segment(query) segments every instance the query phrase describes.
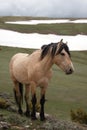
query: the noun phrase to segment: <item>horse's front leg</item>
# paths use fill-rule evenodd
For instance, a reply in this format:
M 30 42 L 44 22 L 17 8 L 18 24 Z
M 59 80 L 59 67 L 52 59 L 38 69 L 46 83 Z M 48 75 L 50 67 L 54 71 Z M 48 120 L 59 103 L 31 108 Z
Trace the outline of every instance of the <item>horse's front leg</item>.
M 29 98 L 30 86 L 29 85 L 25 85 L 25 98 L 26 106 L 26 110 L 25 115 L 28 117 L 30 117 L 30 113 L 29 102 Z
M 43 87 L 41 89 L 41 96 L 40 103 L 41 107 L 40 112 L 40 120 L 43 121 L 45 120 L 44 108 L 45 100 L 45 95 L 46 89 L 47 88 Z
M 32 120 L 36 120 L 37 119 L 36 116 L 36 105 L 37 101 L 36 96 L 36 84 L 33 82 L 31 85 L 31 90 L 32 98 L 31 103 L 32 101 L 32 105 L 31 118 Z

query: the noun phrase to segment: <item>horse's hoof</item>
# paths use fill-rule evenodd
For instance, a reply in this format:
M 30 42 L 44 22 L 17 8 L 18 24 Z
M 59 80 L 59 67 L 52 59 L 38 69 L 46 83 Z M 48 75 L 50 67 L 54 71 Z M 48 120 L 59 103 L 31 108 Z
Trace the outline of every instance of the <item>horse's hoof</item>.
M 23 111 L 22 110 L 18 110 L 18 113 L 21 115 L 23 115 Z
M 27 111 L 23 114 L 27 117 L 30 117 L 30 112 Z
M 41 122 L 42 121 L 45 121 L 47 119 L 44 117 L 40 117 Z

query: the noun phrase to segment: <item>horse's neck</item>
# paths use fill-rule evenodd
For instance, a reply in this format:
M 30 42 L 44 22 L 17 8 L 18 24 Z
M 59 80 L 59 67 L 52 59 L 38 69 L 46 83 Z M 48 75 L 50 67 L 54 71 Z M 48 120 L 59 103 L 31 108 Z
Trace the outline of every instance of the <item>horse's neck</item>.
M 28 67 L 29 65 L 32 66 L 30 65 L 34 66 L 32 65 L 36 66 L 34 65 L 38 63 L 39 64 L 39 68 L 43 71 L 44 71 L 44 73 L 48 71 L 49 71 L 52 66 L 53 65 L 51 56 L 49 55 L 50 54 L 46 55 L 40 62 L 41 50 L 38 50 L 36 51 L 29 56 L 28 65 L 29 63 Z
M 41 62 L 42 69 L 47 72 L 48 71 L 50 70 L 53 64 L 52 59 L 49 55 L 45 57 Z

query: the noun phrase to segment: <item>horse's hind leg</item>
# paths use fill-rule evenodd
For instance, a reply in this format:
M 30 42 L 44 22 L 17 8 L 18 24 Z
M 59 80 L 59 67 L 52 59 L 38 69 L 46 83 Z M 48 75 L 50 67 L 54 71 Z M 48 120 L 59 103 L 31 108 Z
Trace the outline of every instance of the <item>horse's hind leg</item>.
M 22 84 L 17 81 L 14 81 L 14 94 L 15 98 L 18 108 L 18 112 L 19 114 L 23 114 L 22 107 L 21 107 L 23 95 L 22 92 L 22 86 L 23 88 Z
M 36 107 L 35 109 L 37 101 L 36 96 L 36 86 L 34 82 L 31 84 L 31 90 L 32 98 L 31 103 L 32 101 L 32 105 L 31 118 L 32 120 L 36 120 L 37 119 L 36 116 Z
M 25 85 L 25 98 L 26 106 L 26 110 L 25 115 L 28 117 L 30 117 L 30 113 L 29 104 L 29 96 L 30 86 L 29 85 Z

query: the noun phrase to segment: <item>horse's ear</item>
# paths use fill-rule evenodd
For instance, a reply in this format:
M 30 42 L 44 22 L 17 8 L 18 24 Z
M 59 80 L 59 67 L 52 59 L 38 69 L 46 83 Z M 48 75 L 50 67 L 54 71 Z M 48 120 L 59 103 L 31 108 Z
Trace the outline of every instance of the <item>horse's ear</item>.
M 61 38 L 60 43 L 63 43 L 63 39 L 62 40 Z
M 64 43 L 67 45 L 68 43 L 69 42 Z
M 60 47 L 63 43 L 63 39 L 61 39 L 59 43 L 58 41 L 58 46 Z

